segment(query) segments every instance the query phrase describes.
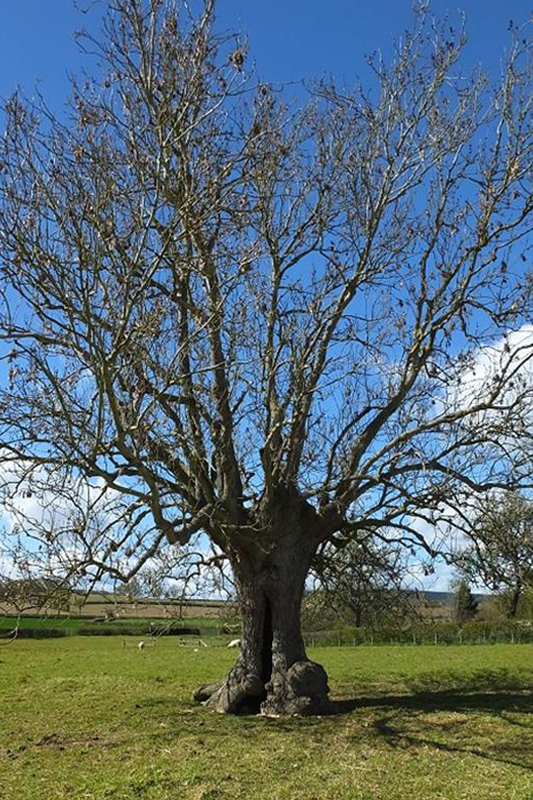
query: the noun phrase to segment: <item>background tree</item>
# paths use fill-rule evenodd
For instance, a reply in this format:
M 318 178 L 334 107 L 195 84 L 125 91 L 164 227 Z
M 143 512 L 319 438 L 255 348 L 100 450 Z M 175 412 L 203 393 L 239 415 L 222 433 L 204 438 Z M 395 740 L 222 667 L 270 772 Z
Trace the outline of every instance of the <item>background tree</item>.
M 435 551 L 434 527 L 475 492 L 528 481 L 531 385 L 525 369 L 531 358 L 531 283 L 526 257 L 533 216 L 532 47 L 526 30 L 514 30 L 501 82 L 492 88 L 480 71 L 462 78 L 460 56 L 467 37 L 420 10 L 389 64 L 371 58 L 373 93 L 325 82 L 316 84 L 308 97 L 297 101 L 256 78 L 241 38 L 216 31 L 214 0 L 206 0 L 195 15 L 184 1 L 116 0 L 108 9 L 101 37 L 79 40 L 97 59 L 94 75 L 74 82 L 69 119 L 56 119 L 41 98 L 32 103 L 16 94 L 5 103 L 5 129 L 0 145 L 0 336 L 5 343 L 6 382 L 0 397 L 0 434 L 5 510 L 25 523 L 8 529 L 8 549 L 35 569 L 70 574 L 76 582 L 129 581 L 167 545 L 205 547 L 203 533 L 231 565 L 243 613 L 242 647 L 236 664 L 222 684 L 202 689 L 197 696 L 220 711 L 258 710 L 273 714 L 322 712 L 328 708 L 326 673 L 307 659 L 300 629 L 300 605 L 308 572 L 317 550 L 327 542 L 392 530 L 400 543 Z
M 19 617 L 24 614 L 37 613 L 52 615 L 69 611 L 70 587 L 62 582 L 49 579 L 40 579 L 31 577 L 14 579 L 0 575 L 0 613 L 13 617 Z
M 413 619 L 419 611 L 417 593 L 406 588 L 411 569 L 405 549 L 382 540 L 361 539 L 349 541 L 344 548 L 338 549 L 328 546 L 319 551 L 313 563 L 313 573 L 317 579 L 316 599 L 340 616 L 358 626 L 400 625 L 408 619 Z
M 516 617 L 520 599 L 526 590 L 533 587 L 533 503 L 525 497 L 515 492 L 498 492 L 484 498 L 472 524 L 471 539 L 466 548 L 458 555 L 463 573 L 472 579 L 483 583 L 492 590 L 501 593 L 506 607 L 506 616 L 510 618 Z
M 464 579 L 458 579 L 452 586 L 454 591 L 453 598 L 453 609 L 456 622 L 465 622 L 472 619 L 476 616 L 478 608 L 478 602 L 476 601 L 469 585 Z

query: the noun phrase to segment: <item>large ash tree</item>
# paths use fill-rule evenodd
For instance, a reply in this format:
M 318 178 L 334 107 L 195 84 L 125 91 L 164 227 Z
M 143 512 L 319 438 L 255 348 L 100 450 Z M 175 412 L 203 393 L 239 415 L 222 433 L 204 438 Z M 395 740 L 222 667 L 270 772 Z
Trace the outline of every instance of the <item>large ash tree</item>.
M 165 0 L 113 0 L 100 37 L 80 39 L 97 63 L 93 76 L 74 82 L 69 117 L 55 118 L 43 100 L 27 101 L 17 94 L 5 102 L 5 129 L 0 146 L 0 275 L 3 305 L 0 320 L 6 368 L 0 424 L 5 504 L 15 503 L 25 523 L 6 532 L 18 563 L 67 570 L 79 580 L 131 579 L 158 554 L 208 540 L 230 564 L 243 611 L 242 649 L 225 681 L 197 692 L 210 707 L 226 712 L 319 713 L 328 709 L 326 673 L 307 658 L 300 630 L 300 606 L 307 574 L 320 548 L 345 545 L 353 537 L 379 537 L 436 550 L 423 534 L 473 492 L 526 483 L 529 471 L 528 362 L 531 356 L 528 236 L 533 224 L 533 49 L 523 30 L 513 33 L 499 85 L 492 88 L 482 73 L 460 77 L 464 32 L 436 24 L 422 9 L 389 63 L 371 60 L 370 93 L 320 81 L 296 98 L 257 79 L 242 40 L 217 29 L 212 0 L 195 16 L 184 2 Z

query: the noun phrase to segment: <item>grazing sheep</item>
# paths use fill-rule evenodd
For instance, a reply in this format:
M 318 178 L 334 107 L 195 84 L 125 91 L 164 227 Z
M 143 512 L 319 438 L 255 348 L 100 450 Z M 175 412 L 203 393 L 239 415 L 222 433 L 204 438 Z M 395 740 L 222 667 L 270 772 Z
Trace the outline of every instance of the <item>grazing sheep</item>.
M 138 647 L 139 650 L 143 650 L 145 646 L 145 642 L 144 641 L 140 641 L 142 642 L 139 642 Z
M 241 640 L 239 639 L 234 639 L 226 646 L 229 648 L 240 647 Z

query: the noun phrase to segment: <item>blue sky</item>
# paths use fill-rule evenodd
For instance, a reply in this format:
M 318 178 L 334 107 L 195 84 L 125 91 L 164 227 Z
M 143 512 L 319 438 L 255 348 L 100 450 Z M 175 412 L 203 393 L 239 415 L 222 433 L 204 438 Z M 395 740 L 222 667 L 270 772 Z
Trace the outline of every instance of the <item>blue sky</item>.
M 223 27 L 240 29 L 248 34 L 251 57 L 255 60 L 264 79 L 278 82 L 333 74 L 349 81 L 358 76 L 364 80 L 366 71 L 364 56 L 377 48 L 388 51 L 393 37 L 401 34 L 411 18 L 411 0 L 264 0 L 220 0 L 219 19 Z M 73 39 L 72 33 L 85 25 L 95 29 L 105 6 L 105 0 L 4 0 L 0 5 L 0 96 L 6 98 L 19 83 L 30 95 L 37 80 L 50 105 L 59 110 L 68 89 L 67 73 L 78 69 L 85 62 Z M 533 9 L 533 0 L 514 0 L 510 3 L 493 0 L 463 0 L 463 4 L 441 0 L 434 0 L 431 6 L 437 17 L 449 13 L 452 21 L 456 21 L 458 8 L 463 8 L 467 16 L 469 37 L 468 59 L 496 70 L 508 37 L 509 18 L 518 24 L 530 19 Z M 86 14 L 81 13 L 78 8 L 89 8 Z M 191 0 L 191 5 L 199 4 L 199 0 Z

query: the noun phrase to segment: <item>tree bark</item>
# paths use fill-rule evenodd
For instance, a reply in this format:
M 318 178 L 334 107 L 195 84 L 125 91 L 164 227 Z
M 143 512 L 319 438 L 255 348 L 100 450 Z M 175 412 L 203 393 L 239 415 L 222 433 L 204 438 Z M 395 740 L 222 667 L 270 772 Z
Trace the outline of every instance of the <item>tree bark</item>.
M 243 627 L 240 653 L 235 665 L 221 684 L 200 687 L 194 697 L 216 711 L 235 714 L 258 713 L 271 716 L 290 715 L 309 715 L 327 713 L 329 708 L 327 675 L 322 666 L 311 661 L 307 657 L 301 632 L 300 615 L 304 588 L 314 549 L 304 536 L 286 536 L 280 540 L 267 555 L 253 558 L 242 552 L 233 554 L 232 563 L 240 598 Z
M 510 619 L 515 619 L 517 614 L 518 606 L 522 591 L 522 587 L 521 582 L 517 582 L 514 588 L 511 590 L 507 612 L 507 617 Z

